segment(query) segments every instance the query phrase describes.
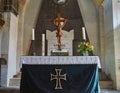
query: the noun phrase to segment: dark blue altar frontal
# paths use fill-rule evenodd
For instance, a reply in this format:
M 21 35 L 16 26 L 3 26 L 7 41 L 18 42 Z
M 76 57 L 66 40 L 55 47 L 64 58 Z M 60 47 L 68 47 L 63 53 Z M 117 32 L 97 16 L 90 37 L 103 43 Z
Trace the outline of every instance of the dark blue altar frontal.
M 23 64 L 22 69 L 22 73 L 20 89 L 20 93 L 100 93 L 98 74 L 98 69 L 97 64 L 86 64 L 74 65 L 76 64 L 68 65 L 31 65 Z

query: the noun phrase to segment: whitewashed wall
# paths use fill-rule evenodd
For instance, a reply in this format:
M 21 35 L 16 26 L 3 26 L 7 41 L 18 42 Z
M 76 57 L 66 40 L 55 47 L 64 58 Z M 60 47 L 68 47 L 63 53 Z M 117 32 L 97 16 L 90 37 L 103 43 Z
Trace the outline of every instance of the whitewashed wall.
M 8 52 L 9 48 L 8 50 L 9 44 L 9 34 L 10 22 L 11 18 L 10 20 L 10 13 L 6 12 L 4 14 L 5 25 L 4 23 L 2 34 L 1 43 L 1 56 L 6 58 L 7 62 L 8 64 L 8 60 L 7 61 L 8 58 Z M 9 66 L 6 65 L 4 66 L 2 66 L 1 73 L 1 85 L 3 86 L 7 86 L 7 67 Z
M 114 83 L 114 88 L 118 89 L 119 91 L 120 89 L 120 47 L 119 49 L 120 43 L 120 2 L 119 4 L 118 0 L 105 0 L 103 5 L 104 7 L 104 22 L 105 26 L 104 24 L 105 30 L 104 28 L 105 32 L 105 55 L 106 69 L 106 73 L 111 76 L 112 79 Z
M 8 55 L 8 66 L 7 81 L 7 86 L 9 83 L 9 79 L 13 77 L 14 74 L 15 76 L 16 72 L 16 62 L 17 48 L 17 42 L 18 28 L 18 17 L 12 13 L 10 13 L 10 20 L 11 18 L 10 22 L 9 37 L 9 46 L 8 50 L 9 48 Z
M 41 6 L 42 0 L 29 0 L 25 10 L 24 19 L 25 19 L 24 22 L 24 28 L 23 26 L 24 30 L 23 36 L 24 34 L 23 39 L 23 55 L 25 55 L 29 52 L 28 51 L 31 41 L 32 32 L 32 28 L 34 28 L 36 24 L 37 17 L 39 12 L 39 10 Z
M 115 64 L 116 78 L 116 89 L 120 90 L 120 0 L 112 0 L 113 10 L 113 22 L 114 36 L 114 43 L 115 45 L 114 44 L 115 50 Z
M 82 13 L 83 19 L 85 23 L 86 28 L 88 32 L 87 31 L 90 40 L 93 44 L 95 47 L 94 54 L 96 55 L 100 55 L 99 48 L 99 41 L 98 30 L 99 32 L 98 25 L 98 15 L 96 9 L 96 7 L 93 0 L 77 0 Z M 26 51 L 29 45 L 31 37 L 31 31 L 33 26 L 34 28 L 37 17 L 37 15 L 39 11 L 39 9 L 41 6 L 42 0 L 36 0 L 38 1 L 30 0 L 29 1 L 25 11 L 25 16 L 24 20 L 25 18 L 24 27 L 24 43 L 23 41 L 24 49 L 24 54 L 26 54 Z M 32 15 L 33 14 L 35 15 Z
M 1 29 L 0 31 L 0 58 L 1 56 L 1 46 L 2 34 Z
M 1 41 L 2 39 L 1 46 L 2 44 L 1 48 L 1 52 L 2 56 L 6 58 L 7 62 L 7 65 L 2 66 L 1 75 L 2 75 L 1 80 L 2 81 L 1 84 L 3 86 L 8 86 L 9 82 L 9 79 L 13 77 L 14 74 L 15 76 L 16 72 L 16 58 L 17 44 L 17 40 L 18 24 L 18 17 L 13 14 L 14 13 L 7 12 L 5 13 L 4 14 L 5 24 L 3 30 L 2 37 Z
M 104 35 L 105 33 L 105 54 L 106 58 L 105 56 L 106 66 L 106 71 L 107 73 L 112 75 L 112 79 L 116 80 L 115 79 L 113 76 L 115 76 L 115 68 L 114 59 L 115 61 L 114 54 L 114 39 L 113 24 L 113 19 L 112 12 L 113 14 L 112 7 L 112 0 L 108 0 L 104 1 L 104 5 L 103 3 L 104 9 L 104 22 L 105 26 L 104 24 L 105 30 L 104 28 L 105 32 Z
M 100 52 L 99 49 L 100 51 L 99 42 L 100 44 L 99 39 L 99 35 L 98 20 L 98 13 L 96 9 L 96 7 L 93 0 L 78 0 L 79 6 L 81 10 L 81 12 L 84 22 L 85 26 L 87 30 L 88 36 L 90 40 L 90 42 L 94 45 L 95 49 L 94 51 L 93 51 L 95 55 L 100 55 Z
M 23 29 L 24 25 L 24 12 L 20 13 L 19 12 L 19 17 L 18 21 L 19 19 L 18 24 L 18 33 L 17 46 L 17 63 L 16 68 L 18 73 L 20 70 L 20 57 L 23 53 L 23 39 L 24 27 Z
M 104 27 L 104 9 L 102 5 L 98 8 L 99 14 L 99 31 L 100 45 L 100 56 L 99 56 L 101 60 L 102 69 L 105 73 L 106 68 L 104 67 L 106 67 L 105 58 L 105 36 L 104 32 L 105 34 Z
M 7 84 L 6 80 L 7 82 L 7 65 L 1 65 L 1 69 L 0 67 L 1 71 L 0 69 L 1 73 L 0 71 L 1 75 L 0 74 L 1 78 L 0 77 L 1 81 L 0 79 L 1 83 L 0 81 L 1 85 L 0 83 L 1 86 L 6 86 Z M 2 46 L 1 48 L 3 41 L 2 43 L 3 30 L 3 28 L 0 33 L 0 57 L 3 57 L 1 56 L 2 52 Z

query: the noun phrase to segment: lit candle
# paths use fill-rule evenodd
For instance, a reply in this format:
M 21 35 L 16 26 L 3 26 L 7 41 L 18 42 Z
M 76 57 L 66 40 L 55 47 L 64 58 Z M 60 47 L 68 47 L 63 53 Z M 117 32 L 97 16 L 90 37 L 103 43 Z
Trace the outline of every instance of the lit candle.
M 42 34 L 42 56 L 46 55 L 45 54 L 45 34 Z
M 83 40 L 86 40 L 85 28 L 86 27 L 82 27 L 82 32 Z
M 35 40 L 35 32 L 33 28 L 32 31 L 32 40 Z

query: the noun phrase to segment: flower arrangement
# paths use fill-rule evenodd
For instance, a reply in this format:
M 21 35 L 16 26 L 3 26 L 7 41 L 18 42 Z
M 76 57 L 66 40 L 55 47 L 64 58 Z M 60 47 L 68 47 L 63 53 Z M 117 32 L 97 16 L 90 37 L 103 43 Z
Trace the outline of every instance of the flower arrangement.
M 82 52 L 84 56 L 85 55 L 88 55 L 88 51 L 93 51 L 94 50 L 94 46 L 89 42 L 80 42 L 77 49 L 77 52 Z

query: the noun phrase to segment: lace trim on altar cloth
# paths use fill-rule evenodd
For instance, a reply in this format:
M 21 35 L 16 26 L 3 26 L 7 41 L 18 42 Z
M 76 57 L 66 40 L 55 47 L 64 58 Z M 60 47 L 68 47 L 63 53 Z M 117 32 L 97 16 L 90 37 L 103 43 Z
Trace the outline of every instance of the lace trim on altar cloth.
M 49 65 L 49 64 L 51 65 L 58 64 L 62 64 L 60 65 L 65 64 L 69 64 L 67 65 L 72 64 L 98 64 L 98 67 L 101 68 L 101 64 L 98 56 L 63 56 L 65 57 L 61 56 L 21 56 L 21 64 L 40 64 L 38 65 L 42 64 L 46 65 L 44 64 Z

